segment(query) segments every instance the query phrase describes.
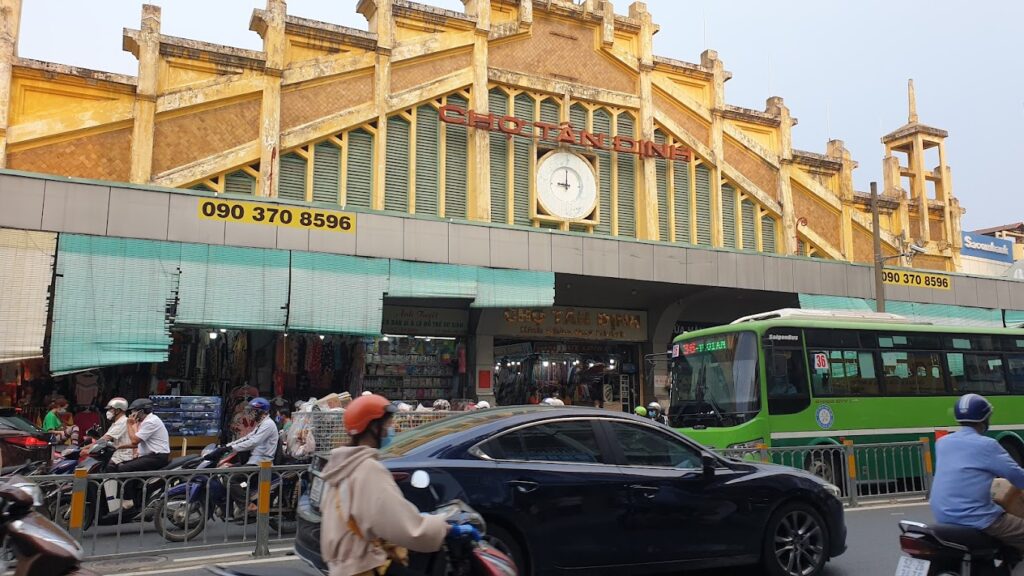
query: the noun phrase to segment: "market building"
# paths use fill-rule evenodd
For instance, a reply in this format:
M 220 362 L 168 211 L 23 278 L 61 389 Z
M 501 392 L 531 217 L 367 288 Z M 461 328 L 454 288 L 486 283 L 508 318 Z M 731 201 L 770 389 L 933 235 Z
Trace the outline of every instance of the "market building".
M 20 58 L 17 53 L 20 0 L 0 0 L 0 187 L 4 294 L 20 311 L 3 316 L 0 356 L 13 402 L 26 382 L 64 376 L 62 392 L 100 371 L 121 392 L 244 397 L 249 391 L 290 398 L 334 391 L 371 389 L 404 399 L 502 397 L 500 386 L 526 386 L 509 397 L 521 402 L 556 393 L 573 402 L 622 407 L 665 394 L 644 358 L 664 353 L 674 334 L 772 308 L 864 302 L 873 297 L 870 196 L 853 188 L 854 161 L 839 139 L 828 142 L 823 153 L 795 150 L 790 139 L 797 121 L 779 96 L 758 111 L 726 104 L 726 65 L 709 49 L 694 64 L 652 54 L 652 38 L 659 28 L 641 1 L 619 15 L 611 1 L 466 0 L 463 13 L 401 0 L 362 0 L 357 8 L 369 24 L 364 31 L 289 15 L 283 0 L 254 11 L 249 27 L 263 39 L 263 51 L 254 51 L 162 35 L 159 7 L 144 5 L 139 30 L 124 30 L 124 48 L 139 59 L 138 75 L 127 76 Z M 918 285 L 891 285 L 887 298 L 944 318 L 1004 324 L 1007 311 L 1024 310 L 1024 283 L 955 275 L 962 263 L 961 215 L 945 153 L 946 132 L 920 123 L 911 84 L 908 123 L 883 138 L 880 238 L 883 254 L 920 270 Z M 899 257 L 911 243 L 924 250 L 912 259 Z M 34 271 L 15 285 L 9 270 Z M 940 276 L 948 278 L 941 290 L 925 284 Z

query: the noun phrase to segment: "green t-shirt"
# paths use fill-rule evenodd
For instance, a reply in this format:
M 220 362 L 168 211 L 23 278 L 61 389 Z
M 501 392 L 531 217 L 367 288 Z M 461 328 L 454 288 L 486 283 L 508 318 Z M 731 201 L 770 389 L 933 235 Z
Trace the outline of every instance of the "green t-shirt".
M 43 430 L 48 431 L 59 430 L 65 427 L 64 426 L 58 415 L 53 411 L 49 411 L 46 415 L 43 422 Z

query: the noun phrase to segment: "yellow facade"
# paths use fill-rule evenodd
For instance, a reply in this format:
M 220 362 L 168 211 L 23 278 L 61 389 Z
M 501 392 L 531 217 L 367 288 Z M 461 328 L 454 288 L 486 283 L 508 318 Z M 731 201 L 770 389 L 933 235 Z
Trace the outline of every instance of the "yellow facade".
M 206 189 L 219 193 L 242 193 L 519 226 L 546 227 L 589 234 L 868 262 L 872 261 L 870 199 L 853 188 L 854 162 L 840 140 L 829 141 L 823 154 L 794 150 L 791 135 L 796 122 L 780 97 L 769 98 L 763 111 L 726 105 L 725 84 L 731 76 L 714 51 L 705 51 L 697 64 L 654 56 L 651 37 L 659 30 L 643 3 L 635 2 L 620 16 L 610 1 L 465 0 L 465 12 L 453 12 L 402 0 L 362 0 L 357 8 L 369 24 L 364 31 L 290 16 L 283 0 L 268 0 L 265 10 L 254 10 L 249 27 L 263 38 L 263 51 L 251 51 L 161 35 L 159 7 L 143 6 L 140 30 L 125 30 L 124 47 L 139 59 L 139 72 L 133 78 L 16 57 L 19 0 L 0 0 L 4 25 L 0 42 L 0 163 L 7 168 L 88 178 Z M 952 190 L 942 131 L 918 123 L 912 100 L 909 124 L 883 138 L 886 154 L 881 198 L 883 251 L 894 255 L 912 241 L 928 249 L 913 265 L 954 271 L 958 264 L 961 210 Z M 547 212 L 537 198 L 536 167 L 553 150 L 571 150 L 593 169 L 599 191 L 591 213 L 571 221 Z M 689 160 L 628 152 L 609 144 L 616 138 L 688 149 Z M 450 106 L 488 116 L 489 130 L 445 121 Z M 535 124 L 530 133 L 512 136 L 500 130 L 503 116 Z M 572 141 L 544 138 L 538 123 L 571 129 Z M 939 167 L 924 166 L 924 150 L 939 147 Z M 601 143 L 585 146 L 584 130 Z

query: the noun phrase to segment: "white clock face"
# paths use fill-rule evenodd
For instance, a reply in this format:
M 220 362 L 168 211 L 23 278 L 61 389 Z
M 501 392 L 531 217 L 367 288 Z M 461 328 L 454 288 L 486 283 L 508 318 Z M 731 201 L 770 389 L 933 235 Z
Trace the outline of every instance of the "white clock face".
M 550 215 L 569 220 L 576 220 L 586 218 L 592 213 L 597 200 L 597 185 L 593 170 L 583 158 L 570 152 L 553 152 L 541 160 L 537 170 L 537 195 L 541 205 Z

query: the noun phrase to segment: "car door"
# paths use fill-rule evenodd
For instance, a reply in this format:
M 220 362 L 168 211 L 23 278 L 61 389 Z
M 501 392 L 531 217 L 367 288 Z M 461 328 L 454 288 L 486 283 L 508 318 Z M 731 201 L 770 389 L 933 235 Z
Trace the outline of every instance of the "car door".
M 605 425 L 614 453 L 623 470 L 630 504 L 626 519 L 627 531 L 632 537 L 629 555 L 634 563 L 681 564 L 704 559 L 736 556 L 757 548 L 760 542 L 760 535 L 746 496 L 741 489 L 728 486 L 738 473 L 723 467 L 710 477 L 703 472 L 701 450 L 672 432 L 661 427 L 626 421 L 606 421 Z
M 504 486 L 504 493 L 518 528 L 525 535 L 535 567 L 543 569 L 593 569 L 621 562 L 623 523 L 626 507 L 619 488 L 622 484 L 619 467 L 607 463 L 606 447 L 600 444 L 593 419 L 567 418 L 533 423 L 506 432 L 479 446 L 479 453 L 495 461 L 499 480 Z

